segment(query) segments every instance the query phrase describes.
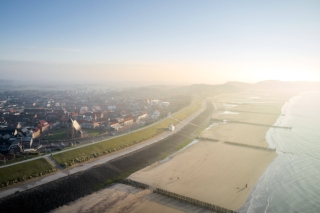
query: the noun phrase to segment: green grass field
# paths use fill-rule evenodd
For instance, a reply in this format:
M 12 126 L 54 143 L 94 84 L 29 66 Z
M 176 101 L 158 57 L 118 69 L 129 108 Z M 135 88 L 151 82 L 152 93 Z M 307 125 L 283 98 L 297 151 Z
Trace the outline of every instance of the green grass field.
M 175 125 L 179 122 L 171 118 L 167 118 L 162 121 L 156 124 L 135 132 L 115 138 L 107 140 L 103 142 L 73 150 L 66 152 L 53 155 L 53 159 L 62 166 L 65 167 L 71 166 L 74 164 L 83 162 L 95 157 L 96 157 L 130 146 L 148 139 L 161 133 L 167 130 L 170 123 Z M 201 102 L 198 100 L 192 103 L 191 105 L 183 109 L 171 116 L 179 120 L 183 120 L 198 110 L 201 106 Z
M 100 134 L 100 130 L 98 129 L 83 129 L 83 131 L 87 133 L 89 137 L 95 136 Z
M 3 168 L 0 169 L 0 182 L 1 188 L 10 185 L 14 183 L 25 181 L 25 180 L 44 175 L 53 171 L 55 171 L 55 168 L 50 165 L 45 159 L 38 159 L 36 160 L 11 166 Z
M 54 132 L 46 138 L 48 139 L 46 140 L 62 140 L 66 138 L 66 129 L 64 128 L 62 129 L 60 129 Z
M 64 128 L 62 129 L 60 129 L 54 132 L 46 138 L 48 139 L 46 140 L 61 140 L 66 139 L 66 129 Z M 88 134 L 86 135 L 90 137 L 98 135 L 100 132 L 100 130 L 96 129 L 82 129 Z

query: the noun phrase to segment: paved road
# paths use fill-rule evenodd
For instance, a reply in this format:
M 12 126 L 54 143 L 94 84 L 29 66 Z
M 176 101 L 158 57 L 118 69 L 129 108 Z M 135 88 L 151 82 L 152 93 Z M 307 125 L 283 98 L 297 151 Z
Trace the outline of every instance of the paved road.
M 140 143 L 109 154 L 95 159 L 91 161 L 80 164 L 76 166 L 59 171 L 51 175 L 46 176 L 35 180 L 30 180 L 26 182 L 16 184 L 7 188 L 0 190 L 0 198 L 10 195 L 18 191 L 22 191 L 39 186 L 41 185 L 75 173 L 86 170 L 97 165 L 105 163 L 113 159 L 120 157 L 129 153 L 137 150 L 149 145 L 157 142 L 173 134 L 181 129 L 202 112 L 204 111 L 206 103 L 203 101 L 201 109 L 183 121 L 178 124 L 173 132 L 169 131 L 164 132 L 152 138 Z M 48 159 L 51 154 L 47 154 L 49 155 L 41 156 Z M 83 146 L 87 146 L 92 144 L 86 144 Z M 27 160 L 22 162 L 27 162 Z M 64 150 L 69 151 L 70 150 Z

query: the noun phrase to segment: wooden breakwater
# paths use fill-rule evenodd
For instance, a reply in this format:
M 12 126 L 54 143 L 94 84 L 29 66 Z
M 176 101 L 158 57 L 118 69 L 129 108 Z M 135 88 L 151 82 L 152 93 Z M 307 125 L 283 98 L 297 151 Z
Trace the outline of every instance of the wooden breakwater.
M 255 103 L 249 103 L 233 102 L 226 102 L 228 103 L 224 102 L 214 102 L 217 103 L 225 104 L 240 105 L 249 105 L 258 106 L 273 107 L 277 107 L 276 105 L 272 105 L 257 103 L 259 102 Z
M 219 140 L 210 138 L 200 137 L 196 137 L 201 140 L 206 140 L 216 142 L 220 141 Z
M 230 120 L 213 119 L 210 120 L 220 122 L 234 123 L 237 123 L 251 125 L 260 126 L 274 128 L 292 129 L 292 127 L 286 126 L 279 126 L 271 125 L 259 124 L 255 123 L 245 122 Z
M 248 111 L 242 110 L 224 109 L 219 108 L 218 111 L 224 111 L 239 112 L 251 113 L 258 114 L 263 114 L 272 115 L 281 116 L 285 116 L 285 114 L 277 114 L 273 113 L 259 112 Z
M 152 190 L 154 191 L 153 192 L 173 199 L 188 203 L 189 204 L 197 206 L 208 209 L 214 212 L 219 213 L 238 213 L 235 211 L 231 210 L 212 204 L 201 201 L 191 198 L 181 195 L 171 192 L 162 189 L 156 188 Z M 135 181 L 128 179 L 124 179 L 118 182 L 120 183 L 132 186 L 137 188 L 144 189 L 153 189 L 149 185 Z
M 227 141 L 223 141 L 216 139 L 202 137 L 198 137 L 198 139 L 203 140 L 211 141 L 215 142 L 219 142 L 219 141 L 227 144 L 232 145 L 244 147 L 256 149 L 267 151 L 273 152 L 277 151 L 275 149 L 263 147 L 256 146 L 240 143 Z
M 244 147 L 256 149 L 267 151 L 274 152 L 277 150 L 270 148 L 262 147 L 250 145 L 239 143 L 227 141 L 224 141 L 224 143 L 232 145 Z
M 181 201 L 193 205 L 208 209 L 214 212 L 219 213 L 236 213 L 236 211 L 230 210 L 216 205 L 201 201 L 191 198 L 181 195 L 171 192 L 161 189 L 157 188 L 153 190 L 153 192 L 158 194 L 163 195 L 167 197 Z
M 122 179 L 124 180 L 120 180 L 119 183 L 120 183 L 132 186 L 137 188 L 144 189 L 149 189 L 149 185 L 145 184 L 135 181 L 134 181 L 130 179 Z

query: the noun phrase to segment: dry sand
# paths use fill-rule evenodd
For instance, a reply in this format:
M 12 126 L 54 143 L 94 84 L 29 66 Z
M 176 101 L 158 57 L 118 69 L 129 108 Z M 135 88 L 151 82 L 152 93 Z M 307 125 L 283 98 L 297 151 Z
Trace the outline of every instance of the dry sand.
M 116 212 L 123 213 L 127 212 L 146 213 L 151 213 L 149 212 L 158 213 L 171 213 L 194 212 L 205 213 L 211 211 L 168 198 L 164 196 L 156 194 L 151 191 L 138 189 L 133 187 L 121 184 L 116 184 L 112 186 L 92 194 L 56 209 L 52 212 L 56 213 L 75 212 L 99 213 Z
M 235 210 L 239 208 L 243 205 L 249 194 L 251 189 L 266 168 L 272 161 L 277 153 L 230 145 L 219 142 L 200 141 L 196 144 L 186 149 L 174 156 L 169 161 L 162 163 L 157 163 L 135 173 L 128 178 L 153 186 L 152 187 L 164 189 L 172 192 L 230 209 Z M 246 184 L 249 186 L 245 189 Z
M 201 135 L 201 137 L 212 139 L 215 139 L 221 141 L 228 141 L 233 142 L 250 145 L 262 147 L 268 147 L 268 145 L 265 138 L 266 137 L 266 133 L 269 128 L 270 127 L 266 127 L 250 125 L 231 123 L 224 123 L 226 124 L 221 124 L 216 126 L 212 126 L 209 130 L 204 131 Z
M 216 205 L 232 210 L 236 210 L 243 206 L 250 193 L 252 188 L 256 183 L 267 167 L 273 160 L 277 156 L 274 152 L 227 144 L 220 141 L 229 141 L 237 143 L 262 147 L 268 147 L 265 137 L 269 128 L 260 126 L 235 123 L 228 123 L 210 127 L 211 128 L 202 132 L 201 136 L 206 138 L 217 139 L 221 142 L 205 141 L 201 141 L 194 145 L 172 156 L 169 161 L 162 163 L 156 163 L 133 174 L 129 178 L 149 185 Z M 220 96 L 213 100 L 217 108 L 223 109 L 213 115 L 214 119 L 231 120 L 269 125 L 273 125 L 281 113 L 281 109 L 288 97 L 264 95 L 263 97 L 253 94 L 247 94 L 227 95 Z M 226 105 L 237 101 L 242 103 L 227 110 L 248 111 L 237 114 L 220 114 L 225 109 Z

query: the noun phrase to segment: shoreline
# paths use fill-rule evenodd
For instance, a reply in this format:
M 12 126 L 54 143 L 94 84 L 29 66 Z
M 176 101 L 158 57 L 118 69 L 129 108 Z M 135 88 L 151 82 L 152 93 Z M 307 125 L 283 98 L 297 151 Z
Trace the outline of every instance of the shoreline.
M 280 151 L 279 152 L 279 148 L 277 148 L 276 143 L 272 136 L 274 131 L 276 131 L 275 129 L 271 128 L 266 132 L 266 142 L 268 143 L 269 147 L 276 150 L 277 155 L 273 160 L 268 166 L 263 173 L 259 178 L 257 181 L 257 183 L 253 186 L 252 190 L 249 195 L 242 207 L 237 210 L 240 211 L 240 212 L 250 207 L 250 202 L 259 184 L 260 183 L 271 168 L 273 164 L 279 156 L 280 155 L 284 153 Z M 281 109 L 281 113 L 279 117 L 274 124 L 274 126 L 280 126 L 285 118 L 286 117 L 281 116 L 281 114 L 287 114 L 289 106 L 295 103 L 295 102 L 299 97 L 299 96 L 304 93 L 298 93 L 300 94 L 296 94 L 288 99 L 288 101 L 286 101 Z M 249 205 L 249 207 L 246 206 Z

